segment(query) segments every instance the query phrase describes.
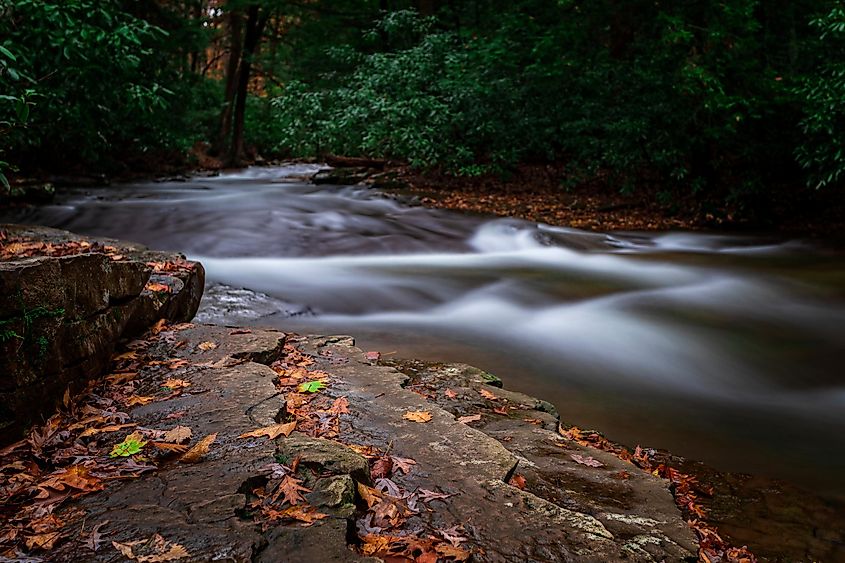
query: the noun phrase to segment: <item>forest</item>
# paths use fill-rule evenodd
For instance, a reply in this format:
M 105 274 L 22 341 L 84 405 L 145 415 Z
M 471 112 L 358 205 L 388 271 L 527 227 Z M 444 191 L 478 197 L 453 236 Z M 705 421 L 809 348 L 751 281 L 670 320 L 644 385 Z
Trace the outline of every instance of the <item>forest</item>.
M 82 170 L 108 173 L 154 169 L 162 162 L 193 164 L 208 155 L 228 167 L 268 158 L 320 157 L 329 154 L 390 159 L 460 177 L 510 174 L 520 163 L 557 163 L 561 191 L 587 182 L 627 194 L 647 189 L 663 202 L 692 197 L 725 201 L 740 211 L 775 194 L 803 189 L 838 190 L 845 179 L 845 5 L 831 0 L 770 1 L 748 0 L 661 2 L 638 0 L 471 0 L 340 0 L 329 2 L 306 0 L 1 0 L 0 19 L 0 181 L 35 171 Z

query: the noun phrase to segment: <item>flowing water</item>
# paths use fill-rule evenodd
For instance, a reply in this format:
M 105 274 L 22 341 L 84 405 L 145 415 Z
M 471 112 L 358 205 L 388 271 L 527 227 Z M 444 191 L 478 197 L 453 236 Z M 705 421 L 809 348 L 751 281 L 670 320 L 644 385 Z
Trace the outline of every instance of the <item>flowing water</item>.
M 600 430 L 618 442 L 665 448 L 730 471 L 744 471 L 785 478 L 829 495 L 845 496 L 845 329 L 845 262 L 841 253 L 805 242 L 685 233 L 604 235 L 513 220 L 495 219 L 421 208 L 363 187 L 315 186 L 303 180 L 315 167 L 295 166 L 256 169 L 184 182 L 142 183 L 68 192 L 55 205 L 6 213 L 2 220 L 49 225 L 81 233 L 138 241 L 158 249 L 179 250 L 206 265 L 209 287 L 201 318 L 222 322 L 274 325 L 286 330 L 353 333 L 362 347 L 395 356 L 471 363 L 499 375 L 507 386 L 554 402 L 567 422 Z

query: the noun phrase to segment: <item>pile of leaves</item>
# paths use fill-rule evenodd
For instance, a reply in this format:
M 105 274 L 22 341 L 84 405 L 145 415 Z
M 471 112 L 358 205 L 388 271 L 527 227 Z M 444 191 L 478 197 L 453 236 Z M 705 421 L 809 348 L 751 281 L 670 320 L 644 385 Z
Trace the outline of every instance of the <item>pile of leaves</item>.
M 59 242 L 46 242 L 42 240 L 28 237 L 16 236 L 10 236 L 4 231 L 0 231 L 0 260 L 9 260 L 19 258 L 38 257 L 42 256 L 57 257 L 93 253 L 104 254 L 114 261 L 125 259 L 117 247 L 96 242 L 90 242 L 84 239 Z
M 76 549 L 97 551 L 103 542 L 99 526 L 72 540 L 65 528 L 82 520 L 84 513 L 77 508 L 64 506 L 70 501 L 106 489 L 111 481 L 132 479 L 156 470 L 163 461 L 176 459 L 184 463 L 198 462 L 207 452 L 217 435 L 206 436 L 191 446 L 192 431 L 186 426 L 175 426 L 167 431 L 144 428 L 134 421 L 128 411 L 133 406 L 178 397 L 192 385 L 177 375 L 177 370 L 188 368 L 186 360 L 152 361 L 144 353 L 158 338 L 175 338 L 176 331 L 193 326 L 188 324 L 166 327 L 163 319 L 153 327 L 145 339 L 130 342 L 128 351 L 113 356 L 112 373 L 90 383 L 79 393 L 73 396 L 68 389 L 57 413 L 41 426 L 32 428 L 26 438 L 0 451 L 0 494 L 4 499 L 0 514 L 0 557 L 17 558 L 26 553 L 46 552 L 67 541 L 73 541 Z M 157 557 L 164 553 L 182 553 L 182 547 L 154 537 L 114 547 L 125 554 L 140 550 L 149 557 L 148 561 L 165 561 Z M 155 392 L 140 395 L 140 389 L 154 386 Z M 143 367 L 148 376 L 139 379 L 139 370 Z M 170 417 L 177 418 L 185 413 L 175 413 Z
M 738 547 L 733 546 L 719 535 L 717 528 L 706 522 L 707 513 L 702 503 L 702 497 L 711 497 L 714 493 L 713 489 L 704 485 L 694 476 L 680 471 L 667 464 L 653 461 L 657 451 L 642 448 L 638 445 L 633 452 L 624 447 L 612 442 L 598 432 L 589 430 L 583 430 L 573 426 L 567 429 L 560 428 L 561 434 L 567 438 L 585 446 L 593 447 L 613 454 L 621 459 L 629 462 L 646 471 L 670 481 L 675 501 L 685 519 L 696 535 L 699 542 L 699 559 L 704 563 L 726 562 L 731 563 L 756 563 L 757 558 L 746 546 Z M 575 459 L 580 463 L 589 464 Z

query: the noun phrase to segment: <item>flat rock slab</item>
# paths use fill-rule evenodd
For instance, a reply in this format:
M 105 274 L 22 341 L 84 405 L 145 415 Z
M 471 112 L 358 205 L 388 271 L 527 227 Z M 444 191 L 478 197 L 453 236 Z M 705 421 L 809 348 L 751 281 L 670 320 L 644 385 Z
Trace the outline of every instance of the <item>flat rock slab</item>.
M 129 413 L 140 428 L 165 431 L 178 425 L 192 429 L 192 443 L 213 433 L 217 438 L 199 463 L 164 462 L 157 471 L 110 485 L 106 492 L 92 494 L 63 507 L 62 513 L 85 512 L 74 525 L 80 537 L 99 523 L 106 542 L 96 553 L 72 541 L 51 553 L 51 559 L 73 561 L 114 561 L 122 558 L 110 542 L 124 544 L 158 535 L 185 548 L 191 561 L 376 561 L 355 550 L 365 509 L 358 484 L 373 485 L 372 462 L 358 453 L 368 447 L 416 461 L 407 473 L 393 472 L 393 481 L 405 491 L 432 491 L 449 496 L 423 504 L 403 524 L 404 533 L 445 530 L 458 526 L 465 539 L 461 545 L 478 561 L 694 561 L 697 545 L 673 502 L 667 483 L 605 453 L 570 442 L 556 432 L 557 419 L 550 404 L 496 387 L 497 379 L 469 366 L 416 364 L 413 370 L 376 365 L 347 337 L 293 337 L 275 331 L 199 325 L 160 333 L 145 353 L 156 368 L 140 368 L 138 394 L 152 393 L 171 377 L 190 383 L 180 395 L 134 407 Z M 276 371 L 267 366 L 284 354 L 286 342 L 312 357 L 308 370 L 330 373 L 322 393 L 327 400 L 345 398 L 349 404 L 332 439 L 294 431 L 288 437 L 240 439 L 241 434 L 290 419 L 290 411 Z M 253 517 L 251 499 L 274 466 L 293 461 L 308 488 L 307 502 L 326 516 L 308 526 L 275 522 L 262 527 Z M 602 462 L 601 468 L 582 465 L 572 460 L 573 452 Z M 407 419 L 408 412 L 424 412 L 432 418 L 424 423 Z M 471 426 L 455 419 L 468 413 L 482 414 Z M 514 407 L 506 417 L 491 411 L 492 405 Z M 526 479 L 523 488 L 509 484 L 516 474 Z M 161 364 L 175 361 L 173 370 L 162 373 Z M 495 401 L 481 396 L 480 390 L 495 394 Z M 624 470 L 626 479 L 614 477 Z

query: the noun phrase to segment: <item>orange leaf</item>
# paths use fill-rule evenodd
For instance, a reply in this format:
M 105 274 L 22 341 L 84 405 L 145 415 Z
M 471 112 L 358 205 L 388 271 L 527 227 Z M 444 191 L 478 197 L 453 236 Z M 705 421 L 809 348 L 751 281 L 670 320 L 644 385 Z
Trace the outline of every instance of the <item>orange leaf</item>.
M 461 423 L 467 424 L 471 422 L 479 421 L 482 418 L 480 414 L 464 416 L 458 418 L 457 421 Z
M 498 400 L 498 397 L 491 392 L 485 389 L 479 389 L 478 391 L 480 395 L 486 399 L 493 401 Z
M 403 416 L 403 418 L 414 422 L 420 423 L 424 423 L 428 422 L 432 420 L 432 416 L 430 412 L 426 411 L 407 411 Z
M 217 344 L 213 342 L 207 341 L 201 343 L 197 346 L 200 350 L 207 351 L 217 348 Z
M 212 443 L 216 440 L 217 432 L 206 436 L 197 443 L 181 457 L 179 461 L 183 463 L 196 463 L 202 460 L 202 459 L 208 452 Z

